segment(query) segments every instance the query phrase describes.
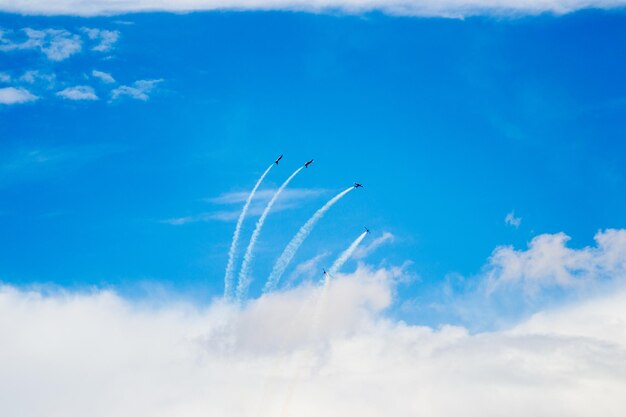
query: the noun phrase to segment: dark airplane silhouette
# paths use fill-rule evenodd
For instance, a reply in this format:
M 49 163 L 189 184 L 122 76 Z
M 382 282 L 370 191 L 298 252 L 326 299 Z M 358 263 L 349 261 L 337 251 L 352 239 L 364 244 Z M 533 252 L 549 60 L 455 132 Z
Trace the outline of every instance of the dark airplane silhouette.
M 309 168 L 307 167 L 312 163 L 313 163 L 314 160 L 313 159 L 309 161 L 304 164 L 305 168 Z
M 366 227 L 364 227 L 366 232 L 369 233 L 370 233 L 370 230 Z
M 279 165 L 278 164 L 279 162 L 283 157 L 282 153 L 275 161 L 275 164 Z
M 363 188 L 363 185 L 359 183 L 354 183 L 354 188 Z

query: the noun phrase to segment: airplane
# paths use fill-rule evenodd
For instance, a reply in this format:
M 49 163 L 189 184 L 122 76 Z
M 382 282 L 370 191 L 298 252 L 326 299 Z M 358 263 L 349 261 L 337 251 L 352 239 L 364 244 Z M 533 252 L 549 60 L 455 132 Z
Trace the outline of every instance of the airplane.
M 369 233 L 370 233 L 370 230 L 366 227 L 364 227 L 366 232 Z
M 327 272 L 324 268 L 323 270 L 323 274 L 326 275 L 327 275 Z
M 312 163 L 313 163 L 314 160 L 313 159 L 309 161 L 304 164 L 305 168 L 309 168 L 307 167 Z
M 279 165 L 278 164 L 279 162 L 283 157 L 282 153 L 275 161 L 275 164 Z
M 354 188 L 363 188 L 363 185 L 359 183 L 354 183 Z

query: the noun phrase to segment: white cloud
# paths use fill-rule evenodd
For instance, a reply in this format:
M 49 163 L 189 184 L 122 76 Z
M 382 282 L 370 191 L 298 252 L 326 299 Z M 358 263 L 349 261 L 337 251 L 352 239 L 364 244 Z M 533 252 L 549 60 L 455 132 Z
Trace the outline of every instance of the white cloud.
M 195 416 L 239 417 L 252 415 L 343 416 L 377 417 L 383 416 L 482 417 L 624 416 L 626 410 L 626 292 L 622 290 L 555 311 L 545 311 L 508 330 L 471 334 L 463 327 L 443 326 L 437 329 L 411 325 L 386 317 L 385 310 L 393 302 L 394 282 L 402 278 L 399 270 L 372 270 L 362 267 L 353 274 L 341 275 L 333 281 L 323 303 L 313 289 L 307 285 L 254 300 L 242 309 L 215 301 L 203 309 L 172 301 L 158 307 L 126 300 L 109 291 L 86 293 L 22 290 L 7 286 L 0 288 L 0 411 L 6 416 L 92 417 L 150 416 L 154 417 Z
M 462 17 L 476 15 L 511 15 L 525 15 L 546 12 L 561 14 L 587 8 L 614 8 L 626 5 L 625 0 L 366 0 L 191 0 L 181 0 L 173 2 L 164 2 L 160 0 L 135 0 L 125 1 L 105 0 L 96 2 L 85 0 L 58 0 L 54 1 L 40 0 L 26 1 L 0 0 L 0 10 L 7 12 L 15 12 L 29 14 L 68 15 L 102 15 L 123 14 L 131 12 L 148 12 L 159 11 L 180 12 L 206 10 L 289 10 L 314 12 L 335 11 L 339 10 L 348 13 L 363 13 L 376 10 L 395 15 L 418 16 Z
M 66 99 L 73 100 L 99 100 L 93 88 L 89 86 L 75 86 L 73 87 L 69 87 L 56 93 L 57 95 Z
M 514 211 L 512 211 L 506 215 L 505 219 L 505 223 L 514 227 L 517 228 L 520 226 L 521 222 L 521 217 L 516 217 Z
M 108 84 L 115 83 L 115 80 L 111 74 L 104 72 L 96 70 L 92 70 L 92 76 L 97 78 L 103 82 Z
M 81 51 L 82 46 L 82 42 L 79 36 L 71 33 L 65 30 L 51 29 L 36 30 L 31 28 L 26 28 L 21 31 L 26 35 L 26 39 L 21 41 L 11 40 L 4 35 L 0 36 L 0 51 L 7 52 L 18 50 L 28 50 L 33 49 L 38 50 L 47 56 L 47 58 L 53 61 L 61 61 Z
M 88 36 L 88 39 L 98 42 L 97 45 L 91 49 L 95 51 L 104 52 L 109 51 L 118 40 L 120 35 L 120 31 L 115 31 L 84 27 L 80 29 Z
M 489 291 L 493 291 L 502 286 L 512 285 L 522 285 L 527 292 L 532 294 L 543 288 L 558 287 L 580 287 L 597 280 L 609 277 L 622 277 L 626 275 L 626 229 L 608 229 L 595 234 L 596 246 L 579 249 L 570 249 L 565 244 L 571 239 L 563 233 L 540 235 L 532 239 L 527 250 L 517 250 L 509 246 L 498 247 L 492 254 L 486 273 Z
M 34 95 L 24 88 L 6 87 L 4 88 L 0 88 L 0 104 L 17 104 L 29 102 L 34 101 L 38 99 L 38 97 Z
M 112 100 L 116 100 L 122 97 L 126 96 L 137 100 L 146 101 L 150 98 L 148 94 L 152 92 L 156 86 L 158 84 L 164 80 L 160 79 L 156 79 L 154 80 L 141 80 L 134 82 L 132 86 L 128 86 L 124 85 L 117 88 L 111 91 Z

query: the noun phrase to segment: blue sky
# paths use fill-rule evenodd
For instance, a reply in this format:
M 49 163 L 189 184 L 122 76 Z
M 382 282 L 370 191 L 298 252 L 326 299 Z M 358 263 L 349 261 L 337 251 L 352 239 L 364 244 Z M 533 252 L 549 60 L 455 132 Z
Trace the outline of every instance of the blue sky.
M 0 0 L 0 415 L 30 417 L 221 416 L 494 417 L 623 417 L 626 413 L 626 91 L 626 0 L 175 0 Z M 225 269 L 237 220 L 253 186 L 270 166 L 243 219 L 232 284 L 241 299 L 223 297 Z M 256 223 L 268 213 L 248 266 L 253 285 L 238 292 L 238 269 Z M 311 230 L 274 290 L 262 292 L 276 260 L 288 259 L 306 231 Z M 328 200 L 348 189 L 313 229 L 301 228 Z M 275 201 L 272 197 L 295 170 L 302 169 Z M 349 189 L 358 180 L 365 188 Z
M 332 195 L 358 180 L 367 187 L 347 196 L 325 217 L 299 251 L 291 267 L 329 251 L 319 266 L 328 265 L 366 226 L 372 229 L 371 241 L 389 231 L 396 239 L 364 259 L 371 265 L 398 265 L 411 260 L 410 272 L 419 279 L 400 288 L 399 301 L 412 299 L 440 285 L 453 272 L 470 278 L 479 273 L 496 247 L 510 244 L 521 250 L 538 234 L 564 232 L 572 237 L 570 247 L 590 246 L 598 229 L 626 227 L 625 167 L 626 55 L 626 14 L 621 10 L 585 10 L 560 16 L 470 17 L 464 20 L 392 16 L 374 12 L 359 15 L 288 12 L 202 12 L 186 14 L 149 13 L 90 18 L 0 15 L 4 46 L 25 41 L 24 28 L 67 31 L 53 36 L 79 44 L 81 49 L 61 57 L 39 47 L 7 48 L 0 52 L 0 73 L 6 74 L 0 88 L 14 87 L 38 97 L 24 103 L 0 104 L 0 280 L 10 284 L 54 284 L 71 288 L 108 285 L 131 293 L 150 281 L 202 300 L 221 295 L 228 248 L 243 193 L 249 191 L 260 174 L 280 153 L 286 156 L 270 173 L 260 190 L 275 188 L 304 161 L 315 158 L 314 165 L 296 178 L 278 211 L 270 214 L 257 248 L 252 293 L 257 295 L 275 259 L 304 221 Z M 239 248 L 243 252 L 256 217 L 248 217 Z M 504 222 L 510 212 L 522 221 L 516 226 Z

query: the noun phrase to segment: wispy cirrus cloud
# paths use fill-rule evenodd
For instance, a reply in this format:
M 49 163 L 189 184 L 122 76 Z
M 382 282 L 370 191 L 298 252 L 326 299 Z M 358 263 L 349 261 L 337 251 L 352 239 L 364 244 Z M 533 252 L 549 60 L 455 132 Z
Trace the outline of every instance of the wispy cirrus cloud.
M 301 188 L 287 188 L 281 193 L 280 200 L 283 201 L 306 200 L 312 198 L 317 197 L 327 192 L 327 190 L 314 188 L 309 189 Z M 223 205 L 239 204 L 244 203 L 249 193 L 246 191 L 236 191 L 221 194 L 220 196 L 208 199 L 207 201 L 216 204 L 225 204 Z M 265 204 L 272 198 L 276 191 L 276 189 L 265 189 L 263 190 L 258 190 L 255 195 L 255 200 L 259 203 Z
M 109 0 L 95 2 L 87 0 L 57 0 L 53 2 L 44 0 L 22 1 L 0 0 L 0 11 L 30 14 L 65 15 L 78 15 L 89 16 L 161 11 L 172 12 L 186 12 L 208 10 L 278 10 L 318 12 L 341 12 L 355 14 L 379 11 L 393 15 L 410 16 L 430 16 L 459 18 L 480 15 L 533 15 L 547 12 L 558 14 L 562 14 L 588 8 L 596 8 L 605 9 L 626 6 L 625 0 L 455 0 L 372 0 L 368 1 L 356 0 L 184 0 L 173 2 L 164 2 L 157 0 L 131 0 L 122 2 Z
M 217 205 L 236 206 L 225 210 L 216 210 L 204 212 L 197 214 L 172 218 L 161 221 L 163 223 L 173 225 L 183 225 L 197 222 L 218 221 L 223 221 L 227 222 L 236 221 L 241 211 L 241 206 L 245 201 L 249 192 L 239 191 L 221 194 L 217 197 L 206 199 L 207 202 Z M 277 212 L 299 207 L 307 201 L 325 194 L 327 190 L 321 189 L 312 189 L 294 188 L 284 190 L 279 198 L 273 208 L 273 212 Z M 257 191 L 248 212 L 248 216 L 260 216 L 265 206 L 275 193 L 277 189 L 267 189 Z

